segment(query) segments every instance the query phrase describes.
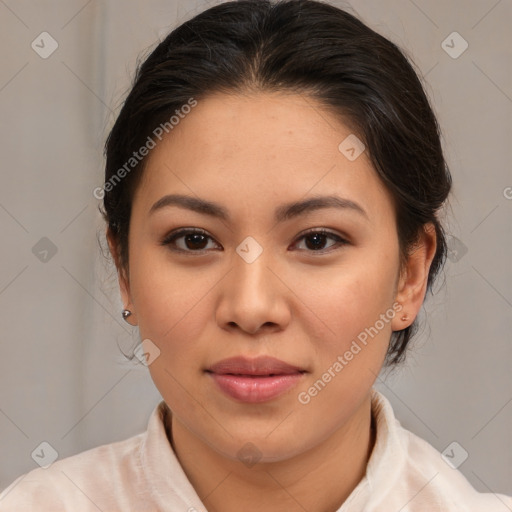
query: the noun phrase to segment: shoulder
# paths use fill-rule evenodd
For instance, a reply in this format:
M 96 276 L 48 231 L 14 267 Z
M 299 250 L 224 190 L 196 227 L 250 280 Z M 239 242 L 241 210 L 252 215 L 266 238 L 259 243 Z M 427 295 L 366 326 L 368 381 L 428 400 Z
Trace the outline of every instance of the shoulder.
M 443 455 L 428 442 L 398 424 L 397 428 L 405 449 L 405 476 L 418 492 L 414 500 L 417 504 L 417 510 L 423 510 L 427 505 L 430 510 L 466 512 L 509 512 L 512 508 L 512 497 L 492 492 L 482 493 L 476 490 L 458 468 L 466 455 L 463 447 L 457 443 L 450 445 Z
M 395 416 L 391 404 L 384 395 L 375 390 L 372 399 L 372 410 L 377 423 L 377 441 L 367 471 L 369 475 L 372 493 L 370 510 L 393 509 L 411 512 L 422 512 L 427 509 L 431 512 L 510 512 L 512 508 L 512 497 L 492 492 L 481 493 L 474 488 L 459 469 L 465 457 L 465 451 L 458 443 L 452 443 L 443 455 L 433 446 L 425 440 L 403 427 Z
M 128 486 L 128 482 L 134 483 L 139 478 L 140 458 L 140 450 L 145 437 L 144 433 L 121 441 L 99 446 L 69 457 L 56 461 L 47 468 L 37 468 L 19 477 L 0 493 L 0 511 L 20 511 L 33 510 L 58 512 L 68 509 L 72 503 L 74 511 L 106 509 L 102 505 L 106 506 L 110 503 L 116 503 L 114 494 L 123 492 Z

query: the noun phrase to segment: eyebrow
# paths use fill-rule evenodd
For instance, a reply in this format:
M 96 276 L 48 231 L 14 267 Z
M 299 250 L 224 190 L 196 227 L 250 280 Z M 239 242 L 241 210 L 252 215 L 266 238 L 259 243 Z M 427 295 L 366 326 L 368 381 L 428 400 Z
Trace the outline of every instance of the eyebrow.
M 305 200 L 288 203 L 280 206 L 275 210 L 275 221 L 279 223 L 316 210 L 330 208 L 335 208 L 347 210 L 355 212 L 368 219 L 366 211 L 357 203 L 351 200 L 332 195 L 328 196 L 317 196 Z M 176 194 L 171 194 L 164 196 L 154 203 L 149 211 L 149 215 L 166 207 L 175 206 L 191 210 L 198 213 L 227 221 L 230 217 L 228 210 L 219 204 L 199 198 L 191 196 Z

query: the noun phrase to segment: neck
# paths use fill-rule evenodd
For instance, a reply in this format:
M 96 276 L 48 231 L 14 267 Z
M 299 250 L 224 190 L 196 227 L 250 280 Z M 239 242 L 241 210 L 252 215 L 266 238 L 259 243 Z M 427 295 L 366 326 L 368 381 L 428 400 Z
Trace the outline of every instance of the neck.
M 225 457 L 213 450 L 193 434 L 173 415 L 166 417 L 166 431 L 178 459 L 186 475 L 209 512 L 231 512 L 243 510 L 249 512 L 264 510 L 269 512 L 286 510 L 293 511 L 315 510 L 321 512 L 335 512 L 345 501 L 363 477 L 375 442 L 376 433 L 372 426 L 371 403 L 369 395 L 362 405 L 346 425 L 341 427 L 314 448 L 288 459 L 276 462 L 256 464 L 249 469 L 239 462 Z

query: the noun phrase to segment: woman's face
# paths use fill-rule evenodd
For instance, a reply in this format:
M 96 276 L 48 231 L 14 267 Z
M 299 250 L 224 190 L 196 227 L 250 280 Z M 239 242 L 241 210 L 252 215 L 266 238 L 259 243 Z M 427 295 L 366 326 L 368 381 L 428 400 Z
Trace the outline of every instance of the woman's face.
M 348 138 L 352 132 L 312 100 L 301 95 L 257 94 L 246 96 L 215 95 L 199 102 L 149 154 L 143 181 L 134 198 L 129 236 L 130 281 L 122 281 L 123 304 L 134 313 L 130 321 L 139 326 L 141 338 L 150 355 L 149 371 L 157 387 L 179 423 L 218 452 L 235 459 L 251 442 L 262 461 L 282 460 L 308 450 L 346 426 L 368 402 L 369 393 L 383 363 L 392 330 L 402 329 L 411 323 L 417 311 L 408 310 L 410 321 L 404 325 L 396 293 L 399 282 L 399 248 L 392 200 L 373 169 L 365 153 Z M 301 369 L 283 377 L 284 370 L 267 367 L 266 377 L 222 375 L 207 371 L 216 362 L 238 356 L 250 359 L 268 355 Z M 191 209 L 175 203 L 151 210 L 158 201 L 170 194 L 216 204 L 216 208 Z M 204 236 L 182 234 L 165 246 L 162 241 L 181 228 L 203 231 Z M 325 202 L 326 207 L 307 207 L 312 197 Z M 231 372 L 242 374 L 244 369 L 231 368 Z M 281 377 L 268 377 L 272 371 Z

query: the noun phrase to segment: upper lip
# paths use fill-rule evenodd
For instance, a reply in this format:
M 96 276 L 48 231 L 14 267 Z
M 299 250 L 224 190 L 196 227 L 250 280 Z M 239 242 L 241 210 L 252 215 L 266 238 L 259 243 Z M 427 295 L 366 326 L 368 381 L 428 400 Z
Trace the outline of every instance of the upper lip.
M 207 371 L 218 374 L 251 375 L 283 375 L 306 372 L 302 368 L 289 364 L 281 360 L 267 356 L 260 356 L 253 359 L 241 356 L 221 360 L 209 367 Z

